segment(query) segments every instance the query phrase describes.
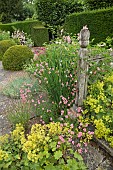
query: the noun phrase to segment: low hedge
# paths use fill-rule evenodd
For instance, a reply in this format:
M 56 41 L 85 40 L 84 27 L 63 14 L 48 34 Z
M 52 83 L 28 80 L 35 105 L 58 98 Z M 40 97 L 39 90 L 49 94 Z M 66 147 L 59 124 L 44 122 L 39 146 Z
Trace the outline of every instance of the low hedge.
M 25 21 L 15 22 L 7 24 L 0 24 L 0 29 L 4 31 L 5 30 L 6 31 L 10 31 L 11 33 L 14 32 L 14 27 L 17 29 L 23 30 L 25 33 L 30 34 L 31 34 L 31 30 L 33 26 L 37 25 L 38 26 L 42 26 L 42 23 L 41 22 L 37 20 L 32 20 L 34 21 Z
M 4 54 L 9 47 L 16 45 L 16 43 L 14 41 L 10 40 L 4 40 L 0 41 L 0 60 L 2 60 Z
M 15 45 L 15 46 L 10 47 L 4 54 L 2 61 L 2 62 L 4 69 L 9 70 L 13 70 L 13 71 L 17 70 L 21 70 L 23 69 L 23 65 L 26 64 L 28 64 L 30 62 L 34 55 L 30 48 L 26 46 L 19 45 Z
M 70 15 L 67 16 L 64 26 L 64 29 L 69 33 L 75 34 L 79 33 L 83 26 L 86 25 L 87 25 L 91 33 L 91 39 L 95 38 L 94 43 L 99 43 L 97 42 L 105 41 L 105 40 L 108 36 L 112 37 L 113 35 L 113 6 L 112 8 L 102 9 L 90 11 L 79 13 L 74 13 Z
M 34 27 L 33 28 L 31 33 L 32 39 L 34 42 L 34 46 L 44 46 L 42 45 L 46 42 L 47 44 L 49 42 L 49 38 L 48 29 L 44 27 L 36 27 L 38 26 Z

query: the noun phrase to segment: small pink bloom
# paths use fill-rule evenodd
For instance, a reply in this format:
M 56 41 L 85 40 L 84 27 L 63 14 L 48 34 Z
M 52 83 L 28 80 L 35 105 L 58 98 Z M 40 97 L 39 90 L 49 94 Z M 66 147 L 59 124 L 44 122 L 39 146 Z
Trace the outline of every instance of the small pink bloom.
M 77 147 L 81 147 L 81 144 L 79 143 L 78 142 Z
M 34 99 L 32 99 L 32 102 L 34 102 Z
M 52 117 L 51 116 L 50 121 L 52 121 Z
M 86 128 L 83 128 L 83 131 L 86 132 Z
M 87 143 L 84 143 L 84 146 L 87 147 Z
M 73 146 L 75 142 L 73 140 L 72 142 Z
M 61 115 L 65 114 L 64 113 L 64 110 L 61 110 Z
M 82 149 L 78 149 L 78 151 L 81 155 L 82 152 Z
M 87 149 L 85 149 L 85 153 L 87 153 Z
M 73 124 L 70 125 L 72 129 L 74 126 Z
M 79 108 L 77 110 L 79 114 L 81 111 L 81 107 L 77 107 Z
M 68 142 L 72 142 L 72 138 L 70 138 L 69 137 Z
M 78 138 L 82 137 L 83 133 L 82 135 L 82 132 L 79 132 L 78 134 Z
M 68 118 L 68 115 L 65 115 L 65 118 Z

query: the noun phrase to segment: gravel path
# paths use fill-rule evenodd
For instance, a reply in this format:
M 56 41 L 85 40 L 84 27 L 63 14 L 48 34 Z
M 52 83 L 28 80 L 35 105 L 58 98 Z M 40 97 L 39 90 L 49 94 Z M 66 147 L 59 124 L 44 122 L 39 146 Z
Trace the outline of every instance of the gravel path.
M 8 97 L 3 95 L 2 92 L 3 88 L 7 87 L 6 85 L 13 79 L 17 77 L 17 76 L 22 74 L 24 72 L 20 71 L 7 71 L 3 69 L 2 63 L 0 60 L 0 135 L 3 135 L 10 132 L 11 130 L 11 126 L 7 119 L 7 113 L 6 111 L 8 106 L 13 102 L 15 102 L 15 99 L 12 99 Z

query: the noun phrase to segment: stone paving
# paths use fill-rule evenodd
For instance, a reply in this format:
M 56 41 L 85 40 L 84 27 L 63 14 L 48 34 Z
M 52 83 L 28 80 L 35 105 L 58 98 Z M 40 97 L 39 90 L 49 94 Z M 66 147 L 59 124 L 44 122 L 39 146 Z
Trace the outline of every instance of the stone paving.
M 17 72 L 5 71 L 2 66 L 2 62 L 0 60 L 0 135 L 2 135 L 10 132 L 11 130 L 11 126 L 7 119 L 7 113 L 6 115 L 5 111 L 10 102 L 12 102 L 13 99 L 11 99 L 7 97 L 2 94 L 2 89 L 9 81 L 9 79 L 8 78 L 12 76 L 16 76 Z M 88 151 L 87 153 L 83 155 L 86 165 L 87 163 L 88 169 L 89 170 L 113 170 L 113 159 L 108 159 L 108 156 L 105 155 L 104 152 L 100 150 L 98 146 L 94 145 L 89 145 L 88 147 Z

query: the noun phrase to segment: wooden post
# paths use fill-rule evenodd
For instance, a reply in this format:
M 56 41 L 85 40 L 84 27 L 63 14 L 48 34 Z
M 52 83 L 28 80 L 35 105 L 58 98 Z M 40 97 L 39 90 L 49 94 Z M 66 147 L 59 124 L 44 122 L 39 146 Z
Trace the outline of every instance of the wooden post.
M 88 69 L 88 61 L 87 63 L 88 57 L 88 52 L 87 47 L 89 44 L 90 33 L 86 25 L 85 27 L 84 25 L 83 29 L 81 29 L 79 36 L 79 42 L 80 46 L 79 55 L 78 68 L 77 72 L 78 76 L 78 81 L 77 88 L 76 97 L 75 106 L 77 106 L 78 107 L 83 105 L 83 101 L 86 97 L 87 93 L 87 89 L 88 73 L 87 75 Z

